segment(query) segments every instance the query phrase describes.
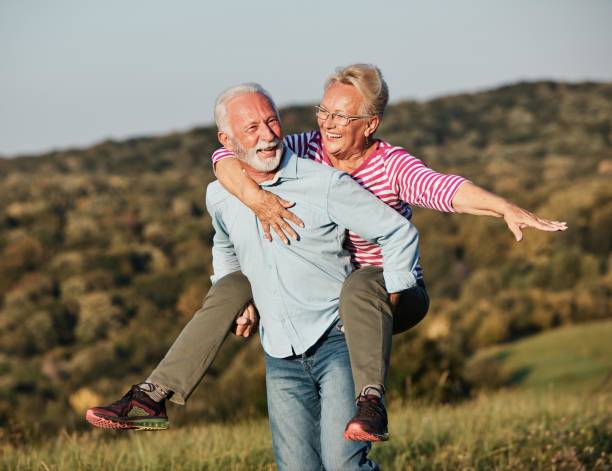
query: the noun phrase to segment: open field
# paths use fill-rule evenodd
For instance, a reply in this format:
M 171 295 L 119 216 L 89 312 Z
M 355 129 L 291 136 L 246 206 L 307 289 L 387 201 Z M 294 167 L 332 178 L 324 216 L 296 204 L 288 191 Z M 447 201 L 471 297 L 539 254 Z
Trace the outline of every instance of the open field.
M 112 449 L 113 434 L 91 433 L 83 418 L 85 408 L 119 398 L 131 385 L 145 380 L 200 305 L 212 273 L 211 247 L 214 233 L 202 191 L 214 178 L 210 156 L 219 145 L 216 126 L 205 126 L 171 134 L 104 141 L 89 147 L 50 151 L 44 155 L 0 160 L 0 468 L 69 469 L 174 468 L 257 468 L 271 462 L 268 431 L 262 421 L 266 408 L 263 355 L 258 341 L 229 338 L 186 408 L 171 407 L 172 431 L 161 435 L 124 435 Z M 516 442 L 530 425 L 547 419 L 528 403 L 546 403 L 553 418 L 577 401 L 591 407 L 611 389 L 612 330 L 587 330 L 568 334 L 571 339 L 535 336 L 548 330 L 612 317 L 612 137 L 612 83 L 537 81 L 425 100 L 397 102 L 389 106 L 377 136 L 409 151 L 435 171 L 459 175 L 545 218 L 567 220 L 569 229 L 561 234 L 529 230 L 518 245 L 502 219 L 450 214 L 414 206 L 414 221 L 419 231 L 421 260 L 432 302 L 428 316 L 415 328 L 394 340 L 388 399 L 394 411 L 391 443 L 375 447 L 374 454 L 388 469 L 395 461 L 400 469 L 408 462 L 420 469 L 458 466 L 453 451 L 466 438 L 459 432 L 473 419 L 488 441 L 475 440 L 467 447 L 473 469 L 493 450 Z M 281 109 L 284 132 L 294 135 L 317 127 L 310 103 Z M 525 414 L 505 430 L 474 415 L 483 415 L 499 401 L 524 406 Z M 424 416 L 437 423 L 435 431 L 424 437 Z M 599 408 L 584 420 L 608 418 Z M 507 388 L 517 389 L 498 399 L 496 393 Z M 584 440 L 605 445 L 595 435 Z M 468 364 L 477 352 L 484 357 Z
M 605 470 L 612 469 L 612 392 L 605 385 L 610 369 L 609 356 L 611 321 L 560 329 L 485 352 L 481 357 L 506 351 L 503 357 L 511 371 L 529 369 L 529 374 L 523 374 L 513 389 L 481 394 L 472 400 L 454 405 L 393 404 L 390 412 L 392 437 L 389 442 L 375 445 L 372 454 L 383 470 L 516 470 L 520 469 Z M 6 470 L 224 470 L 274 469 L 269 430 L 265 421 L 261 420 L 234 425 L 206 425 L 172 429 L 166 432 L 112 432 L 95 430 L 85 433 L 64 433 L 42 444 L 20 447 L 3 444 L 0 449 L 1 469 Z M 547 379 L 535 383 L 531 375 Z M 574 347 L 577 341 L 585 347 L 581 350 Z
M 456 406 L 414 406 L 394 407 L 391 413 L 391 441 L 374 446 L 372 456 L 384 470 L 432 470 L 491 469 L 508 470 L 531 469 L 600 470 L 612 469 L 612 395 L 603 393 L 585 397 L 575 394 L 529 391 L 506 391 L 483 396 Z M 64 434 L 39 446 L 18 449 L 2 445 L 2 470 L 140 470 L 151 471 L 174 470 L 263 470 L 274 469 L 268 425 L 264 420 L 232 426 L 207 425 L 170 430 L 166 432 L 126 432 L 120 433 L 97 430 L 83 434 Z

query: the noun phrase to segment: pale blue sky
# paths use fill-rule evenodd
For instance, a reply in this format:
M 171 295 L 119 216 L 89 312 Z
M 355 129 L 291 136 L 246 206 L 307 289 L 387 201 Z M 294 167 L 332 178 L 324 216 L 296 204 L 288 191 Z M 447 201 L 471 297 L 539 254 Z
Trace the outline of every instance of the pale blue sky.
M 380 66 L 389 84 L 392 102 L 408 98 L 422 99 L 457 92 L 472 91 L 526 79 L 587 80 L 612 81 L 612 2 L 608 0 L 570 1 L 559 0 L 389 1 L 334 0 L 301 2 L 273 0 L 259 2 L 187 0 L 160 1 L 104 0 L 0 0 L 0 155 L 9 156 L 91 144 L 104 139 L 164 133 L 211 123 L 214 98 L 223 88 L 245 81 L 258 81 L 271 92 L 279 104 L 314 103 L 320 98 L 323 80 L 336 66 L 368 61 Z

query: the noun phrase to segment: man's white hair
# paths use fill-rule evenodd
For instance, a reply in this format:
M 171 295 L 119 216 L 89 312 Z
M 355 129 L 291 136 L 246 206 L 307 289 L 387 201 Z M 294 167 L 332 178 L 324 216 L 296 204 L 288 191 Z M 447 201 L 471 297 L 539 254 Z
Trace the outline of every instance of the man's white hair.
M 246 83 L 231 87 L 222 92 L 216 99 L 214 110 L 214 115 L 218 130 L 232 136 L 227 119 L 227 104 L 234 98 L 243 94 L 252 93 L 257 93 L 266 97 L 278 117 L 278 110 L 270 94 L 259 84 L 252 82 L 250 83 Z

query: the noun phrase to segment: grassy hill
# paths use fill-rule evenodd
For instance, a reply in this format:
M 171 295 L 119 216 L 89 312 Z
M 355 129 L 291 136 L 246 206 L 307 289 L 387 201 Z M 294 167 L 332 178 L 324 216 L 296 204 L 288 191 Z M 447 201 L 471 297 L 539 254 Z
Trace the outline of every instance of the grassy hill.
M 212 126 L 163 136 L 104 142 L 88 147 L 0 161 L 0 438 L 23 444 L 36 435 L 83 428 L 82 408 L 121 396 L 131 384 L 145 379 L 199 304 L 209 285 L 212 227 L 203 205 L 203 189 L 213 178 L 208 156 L 218 146 Z M 422 263 L 432 305 L 426 320 L 414 330 L 395 338 L 389 389 L 390 403 L 414 398 L 436 404 L 464 399 L 485 383 L 470 376 L 465 362 L 475 351 L 561 326 L 608 318 L 612 312 L 612 83 L 534 82 L 419 102 L 401 102 L 390 107 L 381 125 L 380 136 L 402 146 L 437 170 L 460 174 L 546 217 L 569 221 L 569 231 L 559 234 L 529 232 L 519 245 L 500 219 L 452 215 L 417 208 L 413 219 L 420 232 Z M 203 385 L 209 396 L 196 392 L 188 407 L 175 414 L 175 423 L 237 420 L 234 403 L 246 394 L 253 399 L 241 414 L 255 419 L 265 413 L 263 366 L 257 339 L 245 342 L 229 339 Z M 314 127 L 312 107 L 293 107 L 281 111 L 286 133 Z
M 523 389 L 555 389 L 585 391 L 610 390 L 612 385 L 612 321 L 608 321 L 576 326 L 568 326 L 506 345 L 501 345 L 479 351 L 468 363 L 466 368 L 475 381 L 498 386 L 502 380 L 504 386 L 519 386 Z
M 610 372 L 610 335 L 612 323 L 608 321 L 562 328 L 507 345 L 501 350 L 479 352 L 473 361 L 479 362 L 502 351 L 507 352 L 505 366 L 511 371 L 529 370 L 530 374 L 514 384 L 515 388 L 493 393 L 482 393 L 473 399 L 454 405 L 429 405 L 411 402 L 395 403 L 390 412 L 392 439 L 388 442 L 374 445 L 372 456 L 384 470 L 515 470 L 519 469 L 606 470 L 612 467 L 612 396 L 609 388 L 600 388 L 605 371 Z M 233 425 L 203 425 L 173 428 L 166 432 L 115 432 L 96 430 L 80 433 L 64 433 L 43 445 L 24 447 L 0 446 L 1 469 L 20 471 L 33 469 L 56 470 L 219 470 L 274 470 L 269 431 L 265 420 L 256 420 Z M 574 361 L 567 354 L 568 346 L 585 343 L 587 338 L 589 346 L 579 357 L 606 364 L 603 371 L 589 367 L 590 362 Z M 554 389 L 538 387 L 544 383 L 556 385 Z M 544 375 L 539 382 L 528 378 L 532 376 Z

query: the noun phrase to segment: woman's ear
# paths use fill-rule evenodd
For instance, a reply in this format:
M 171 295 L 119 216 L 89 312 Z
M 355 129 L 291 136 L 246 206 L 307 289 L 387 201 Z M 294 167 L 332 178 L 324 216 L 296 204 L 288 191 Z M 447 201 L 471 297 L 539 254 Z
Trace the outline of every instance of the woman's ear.
M 365 130 L 365 137 L 368 138 L 375 133 L 380 124 L 380 117 L 378 116 L 374 116 L 370 118 L 369 119 L 368 124 Z

